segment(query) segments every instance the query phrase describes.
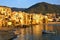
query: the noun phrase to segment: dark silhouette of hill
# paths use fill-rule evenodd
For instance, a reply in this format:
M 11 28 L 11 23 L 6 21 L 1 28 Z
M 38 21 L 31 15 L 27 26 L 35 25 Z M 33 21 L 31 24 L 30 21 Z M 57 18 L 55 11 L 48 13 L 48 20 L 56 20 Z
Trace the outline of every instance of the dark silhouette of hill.
M 40 2 L 42 3 L 38 3 L 34 5 L 33 5 L 25 10 L 25 12 L 32 13 L 60 13 L 60 5 L 51 4 L 44 2 Z
M 23 11 L 27 8 L 18 8 L 14 7 L 2 6 L 0 4 L 0 7 L 11 8 L 12 11 Z
M 27 8 L 19 8 L 11 7 L 12 11 L 23 11 Z

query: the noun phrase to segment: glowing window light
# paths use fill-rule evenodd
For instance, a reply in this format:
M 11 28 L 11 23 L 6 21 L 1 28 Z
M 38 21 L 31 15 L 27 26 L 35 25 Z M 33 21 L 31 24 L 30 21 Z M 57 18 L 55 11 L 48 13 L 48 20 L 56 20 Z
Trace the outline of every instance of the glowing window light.
M 11 25 L 12 25 L 12 22 L 9 22 L 6 24 Z
M 38 20 L 39 18 L 39 16 L 38 15 L 35 15 L 34 14 L 33 19 Z
M 45 18 L 48 18 L 46 15 Z

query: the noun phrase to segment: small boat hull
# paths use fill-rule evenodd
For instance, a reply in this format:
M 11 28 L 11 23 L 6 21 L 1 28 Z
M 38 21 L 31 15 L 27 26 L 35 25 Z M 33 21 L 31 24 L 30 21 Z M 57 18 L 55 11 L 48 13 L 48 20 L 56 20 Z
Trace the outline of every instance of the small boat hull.
M 55 34 L 55 32 L 47 31 L 43 31 L 42 34 Z

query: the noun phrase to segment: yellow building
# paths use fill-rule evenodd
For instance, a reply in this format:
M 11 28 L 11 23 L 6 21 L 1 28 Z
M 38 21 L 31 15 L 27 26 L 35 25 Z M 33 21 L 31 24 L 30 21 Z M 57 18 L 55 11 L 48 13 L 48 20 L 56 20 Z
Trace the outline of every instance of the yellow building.
M 12 12 L 11 8 L 7 7 L 0 7 L 0 20 L 4 20 L 3 21 L 4 26 L 13 25 L 13 26 L 24 25 L 37 24 L 42 24 L 43 22 L 44 15 L 40 14 L 31 13 L 27 13 L 19 11 L 19 12 L 14 11 Z M 46 17 L 45 19 L 47 19 Z M 2 22 L 1 23 L 2 25 Z

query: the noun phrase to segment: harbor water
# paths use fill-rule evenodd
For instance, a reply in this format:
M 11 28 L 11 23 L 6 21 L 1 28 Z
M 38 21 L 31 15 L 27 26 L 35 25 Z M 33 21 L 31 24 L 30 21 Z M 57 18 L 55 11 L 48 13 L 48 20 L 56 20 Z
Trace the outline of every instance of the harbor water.
M 45 24 L 45 26 L 41 24 L 37 25 L 33 25 L 29 27 L 25 28 L 21 28 L 17 29 L 19 32 L 20 33 L 17 38 L 13 39 L 14 40 L 60 40 L 60 24 Z M 44 27 L 46 31 L 47 31 L 56 32 L 54 33 L 46 34 L 42 34 L 42 32 L 44 29 Z

